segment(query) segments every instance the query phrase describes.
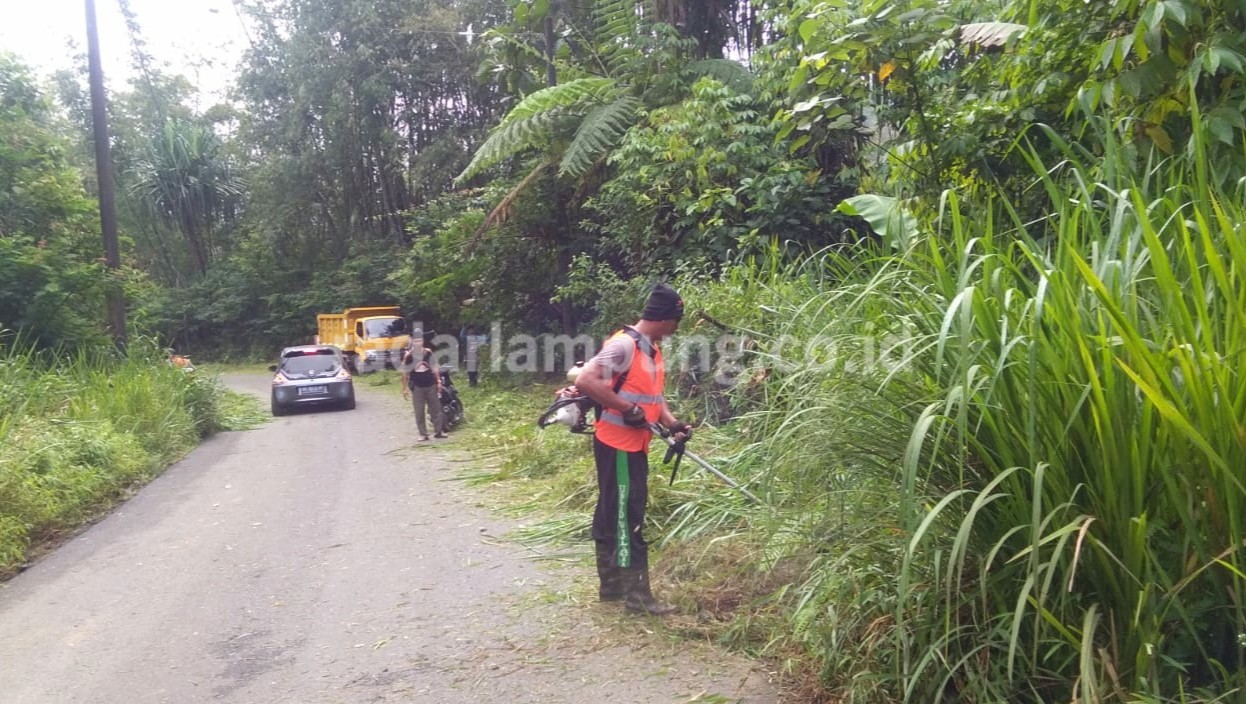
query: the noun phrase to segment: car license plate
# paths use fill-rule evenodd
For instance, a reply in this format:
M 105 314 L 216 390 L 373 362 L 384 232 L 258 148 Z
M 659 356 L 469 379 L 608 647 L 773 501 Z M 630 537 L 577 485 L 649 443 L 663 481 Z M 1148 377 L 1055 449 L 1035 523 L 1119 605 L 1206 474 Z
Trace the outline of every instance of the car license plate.
M 298 394 L 301 396 L 308 395 L 324 394 L 328 391 L 326 386 L 305 386 L 299 388 Z

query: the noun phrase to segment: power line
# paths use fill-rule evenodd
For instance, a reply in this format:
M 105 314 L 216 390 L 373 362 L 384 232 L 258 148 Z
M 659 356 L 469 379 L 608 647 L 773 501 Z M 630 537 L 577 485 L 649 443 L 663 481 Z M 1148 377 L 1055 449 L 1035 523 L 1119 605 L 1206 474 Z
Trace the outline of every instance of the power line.
M 238 21 L 252 49 L 255 49 L 255 43 L 248 26 L 246 24 L 239 7 L 239 0 L 231 0 L 231 6 Z

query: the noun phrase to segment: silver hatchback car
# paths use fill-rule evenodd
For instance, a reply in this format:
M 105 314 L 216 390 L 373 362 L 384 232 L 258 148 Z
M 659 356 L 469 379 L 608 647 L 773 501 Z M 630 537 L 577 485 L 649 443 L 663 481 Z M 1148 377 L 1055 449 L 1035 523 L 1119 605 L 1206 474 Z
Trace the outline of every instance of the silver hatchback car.
M 340 349 L 331 345 L 305 345 L 286 348 L 282 350 L 279 363 L 268 368 L 274 372 L 271 395 L 271 411 L 274 416 L 279 416 L 296 406 L 330 404 L 353 410 L 356 404 L 352 378 Z

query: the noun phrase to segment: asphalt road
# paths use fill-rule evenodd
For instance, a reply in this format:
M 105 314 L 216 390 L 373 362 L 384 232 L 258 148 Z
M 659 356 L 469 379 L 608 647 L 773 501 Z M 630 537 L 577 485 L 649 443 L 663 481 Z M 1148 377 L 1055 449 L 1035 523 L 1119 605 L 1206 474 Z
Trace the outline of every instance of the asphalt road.
M 503 538 L 515 525 L 480 508 L 473 490 L 451 481 L 455 438 L 418 445 L 409 409 L 400 400 L 360 386 L 357 410 L 297 413 L 252 430 L 214 436 L 105 518 L 0 588 L 0 703 L 287 702 L 608 702 L 778 701 L 778 693 L 755 663 L 657 633 L 642 621 L 575 597 L 569 584 L 586 578 L 584 565 L 553 571 L 528 559 L 531 553 Z M 226 378 L 233 388 L 265 395 L 268 378 L 255 375 Z

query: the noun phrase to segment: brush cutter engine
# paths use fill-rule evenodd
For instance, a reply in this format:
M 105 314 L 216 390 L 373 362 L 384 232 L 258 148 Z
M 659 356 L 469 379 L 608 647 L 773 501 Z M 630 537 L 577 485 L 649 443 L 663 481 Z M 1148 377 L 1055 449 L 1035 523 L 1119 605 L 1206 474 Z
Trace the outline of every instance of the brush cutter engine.
M 573 385 L 558 390 L 555 394 L 555 400 L 538 419 L 538 427 L 543 428 L 556 424 L 566 425 L 571 432 L 585 434 L 593 432 L 593 428 L 589 415 L 594 405 L 592 399 L 580 392 L 578 388 Z
M 538 419 L 538 427 L 543 428 L 556 424 L 567 426 L 572 433 L 591 434 L 594 430 L 588 414 L 595 406 L 594 401 L 580 391 L 575 384 L 584 362 L 579 362 L 567 372 L 567 378 L 572 384 L 555 391 L 555 400 Z

